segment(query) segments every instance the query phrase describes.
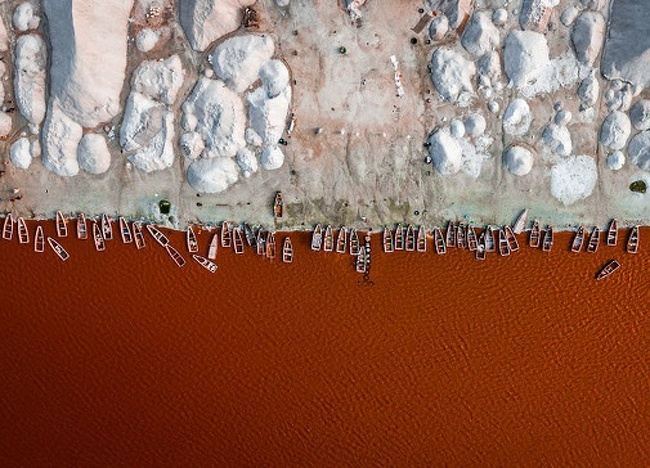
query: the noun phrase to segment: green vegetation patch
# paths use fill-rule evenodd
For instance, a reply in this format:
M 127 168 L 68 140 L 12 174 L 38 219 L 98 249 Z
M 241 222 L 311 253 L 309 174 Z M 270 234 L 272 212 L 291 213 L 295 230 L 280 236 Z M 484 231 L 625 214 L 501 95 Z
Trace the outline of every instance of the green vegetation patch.
M 647 189 L 647 185 L 645 181 L 643 180 L 637 180 L 633 182 L 632 182 L 629 187 L 631 191 L 635 192 L 636 193 L 641 193 L 645 194 Z
M 159 209 L 161 214 L 167 215 L 170 213 L 171 207 L 171 203 L 167 200 L 164 199 L 159 201 Z

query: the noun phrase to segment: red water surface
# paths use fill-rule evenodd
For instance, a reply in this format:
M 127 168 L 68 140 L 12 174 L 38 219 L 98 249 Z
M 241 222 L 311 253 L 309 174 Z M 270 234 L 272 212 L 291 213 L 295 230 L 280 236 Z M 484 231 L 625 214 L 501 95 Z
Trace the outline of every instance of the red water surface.
M 551 254 L 527 248 L 508 258 L 491 257 L 479 264 L 469 252 L 383 254 L 375 237 L 370 284 L 360 281 L 349 256 L 308 250 L 308 235 L 291 233 L 297 259 L 290 265 L 257 257 L 251 250 L 240 256 L 220 249 L 215 276 L 191 261 L 180 270 L 147 234 L 148 246 L 142 251 L 113 239 L 104 253 L 96 253 L 90 240 L 60 239 L 72 256 L 63 264 L 49 248 L 41 255 L 16 242 L 0 241 L 3 292 L 0 307 L 0 460 L 3 466 L 79 465 L 176 466 L 199 465 L 396 465 L 609 464 L 646 465 L 650 462 L 649 307 L 647 266 L 650 254 L 643 241 L 650 237 L 650 230 L 643 229 L 640 254 L 626 254 L 621 247 L 601 247 L 597 254 L 569 254 L 569 234 L 558 235 Z M 605 281 L 594 281 L 593 275 L 610 258 L 617 258 L 623 267 Z M 173 232 L 170 242 L 185 253 L 182 233 Z M 209 233 L 199 235 L 202 250 L 207 250 Z

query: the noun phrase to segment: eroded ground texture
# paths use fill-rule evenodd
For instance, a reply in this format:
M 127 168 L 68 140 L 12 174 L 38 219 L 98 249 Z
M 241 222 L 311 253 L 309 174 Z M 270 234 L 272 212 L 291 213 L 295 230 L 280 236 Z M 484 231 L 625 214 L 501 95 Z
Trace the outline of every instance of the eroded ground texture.
M 189 222 L 216 223 L 228 218 L 282 228 L 306 228 L 317 222 L 374 227 L 397 222 L 437 224 L 448 218 L 467 218 L 478 223 L 507 223 L 524 206 L 535 216 L 560 226 L 603 222 L 614 215 L 625 223 L 650 222 L 646 184 L 650 184 L 650 14 L 646 0 L 338 0 L 8 0 L 0 3 L 1 142 L 3 152 L 2 211 L 40 218 L 53 216 L 54 211 L 121 214 L 130 218 L 147 218 L 181 227 Z M 272 199 L 279 189 L 284 195 L 286 216 L 282 222 L 272 220 Z M 157 205 L 162 198 L 172 202 L 171 217 L 161 215 Z

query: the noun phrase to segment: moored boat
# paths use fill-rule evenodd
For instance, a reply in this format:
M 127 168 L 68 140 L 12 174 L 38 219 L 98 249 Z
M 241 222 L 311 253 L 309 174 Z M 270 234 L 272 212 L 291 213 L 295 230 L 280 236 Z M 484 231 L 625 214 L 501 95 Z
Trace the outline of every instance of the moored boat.
M 541 230 L 539 220 L 535 219 L 532 227 L 529 234 L 529 246 L 537 249 L 540 245 L 541 237 Z
M 475 251 L 475 258 L 478 260 L 485 260 L 487 252 L 486 250 L 485 243 L 485 231 L 481 233 L 477 242 L 477 247 Z
M 542 250 L 545 252 L 550 252 L 552 248 L 554 241 L 554 233 L 553 226 L 548 226 L 544 234 L 544 236 L 542 242 Z
M 476 251 L 478 248 L 478 244 L 477 237 L 475 229 L 470 223 L 467 227 L 467 246 L 469 251 Z
M 269 231 L 267 234 L 266 245 L 266 257 L 270 259 L 274 259 L 276 255 L 276 245 L 275 236 L 273 232 Z
M 506 225 L 504 229 L 506 236 L 511 252 L 515 252 L 519 250 L 519 246 L 517 238 L 513 231 L 513 230 L 510 226 Z
M 25 244 L 29 243 L 29 232 L 24 219 L 23 217 L 19 217 L 17 218 L 18 230 L 18 235 L 19 243 L 21 244 Z
M 336 252 L 339 253 L 345 253 L 347 242 L 347 234 L 348 230 L 345 226 L 341 226 L 341 227 L 338 232 L 337 236 L 336 247 Z
M 621 267 L 617 260 L 612 260 L 603 266 L 596 276 L 596 280 L 604 279 L 609 276 Z
M 14 226 L 14 219 L 12 213 L 7 213 L 4 222 L 3 227 L 2 238 L 6 240 L 12 240 L 13 236 Z
M 134 221 L 131 226 L 135 245 L 138 250 L 143 249 L 146 245 L 141 226 L 139 223 Z
M 319 224 L 317 224 L 314 229 L 311 240 L 311 249 L 315 251 L 319 251 L 321 249 L 323 241 L 322 237 L 323 235 L 322 230 L 322 226 Z
M 102 214 L 101 220 L 101 224 L 102 232 L 104 240 L 108 241 L 113 239 L 113 237 L 112 220 L 106 214 Z
M 186 246 L 189 253 L 197 253 L 199 249 L 198 248 L 198 244 L 196 236 L 193 229 L 191 225 L 188 225 L 186 232 Z
M 416 241 L 416 250 L 419 252 L 426 252 L 427 244 L 427 236 L 425 227 L 421 224 L 418 229 L 418 231 Z
M 219 238 L 218 234 L 214 234 L 211 239 L 211 241 L 209 245 L 208 254 L 207 258 L 211 260 L 215 260 L 217 255 Z
M 626 246 L 626 251 L 629 253 L 637 253 L 639 244 L 639 226 L 635 224 L 630 230 L 630 231 Z
M 282 194 L 279 190 L 275 195 L 274 204 L 274 215 L 276 219 L 282 219 L 283 217 L 283 199 Z
M 406 231 L 406 241 L 405 250 L 408 251 L 414 251 L 416 246 L 414 245 L 416 244 L 415 233 L 413 226 L 409 224 Z
M 586 231 L 584 226 L 580 226 L 577 231 L 574 237 L 571 247 L 571 252 L 577 253 L 581 251 L 586 235 Z
M 367 269 L 366 254 L 366 250 L 364 246 L 360 246 L 357 256 L 355 264 L 355 268 L 357 273 L 366 273 Z
M 149 224 L 150 225 L 146 225 L 146 227 L 149 232 L 152 236 L 160 245 L 164 247 L 169 244 L 169 239 L 158 229 L 154 226 Z
M 506 231 L 503 229 L 499 229 L 499 237 L 498 241 L 499 253 L 502 256 L 509 256 L 511 252 L 511 247 L 507 237 Z
M 332 226 L 328 224 L 325 229 L 325 231 L 323 241 L 323 250 L 326 252 L 332 252 L 334 249 L 334 239 L 333 230 Z
M 260 228 L 257 233 L 256 244 L 256 254 L 261 256 L 265 256 L 266 254 L 266 232 L 264 229 Z
M 616 246 L 618 238 L 618 222 L 615 218 L 611 220 L 607 233 L 606 244 L 609 246 Z
M 485 246 L 486 252 L 496 252 L 497 236 L 497 230 L 493 226 L 487 225 L 484 231 L 485 235 Z
M 99 226 L 96 221 L 93 221 L 92 227 L 93 233 L 93 239 L 96 250 L 100 252 L 105 250 L 105 241 L 101 230 Z
M 394 250 L 404 250 L 405 246 L 405 242 L 404 229 L 401 223 L 398 223 L 395 229 L 394 242 Z
M 201 256 L 197 254 L 192 254 L 192 258 L 200 265 L 211 273 L 215 273 L 218 267 L 216 264 L 209 259 Z
M 254 246 L 256 241 L 256 237 L 253 229 L 249 223 L 243 223 L 243 229 L 246 242 L 249 247 L 253 247 Z
M 452 248 L 456 247 L 456 227 L 455 223 L 451 220 L 449 220 L 448 223 L 446 231 L 446 245 L 448 248 Z
M 227 221 L 223 221 L 221 226 L 220 237 L 222 247 L 231 247 L 232 243 L 232 229 L 231 224 Z
M 186 263 L 186 261 L 184 257 L 170 244 L 165 244 L 165 248 L 168 254 L 177 265 L 179 267 L 183 267 Z
M 38 253 L 40 253 L 44 252 L 45 245 L 45 241 L 43 229 L 41 225 L 38 225 L 36 229 L 35 237 L 34 242 L 34 251 Z
M 289 236 L 285 237 L 283 242 L 282 257 L 282 261 L 285 263 L 292 263 L 293 259 L 293 249 L 291 241 L 289 237 L 287 237 Z
M 127 222 L 124 217 L 120 216 L 118 222 L 119 225 L 121 238 L 123 243 L 127 244 L 133 242 L 133 237 L 131 231 Z
M 466 229 L 465 225 L 461 222 L 457 224 L 456 229 L 456 244 L 457 248 L 462 249 L 466 247 Z
M 591 253 L 595 253 L 597 250 L 599 246 L 600 240 L 600 228 L 596 226 L 595 226 L 592 231 L 590 236 L 589 239 L 587 247 L 587 252 Z
M 350 231 L 350 243 L 349 250 L 351 255 L 356 256 L 360 254 L 360 245 L 358 235 L 356 229 L 352 228 Z
M 62 261 L 66 261 L 69 257 L 69 253 L 65 250 L 61 244 L 57 242 L 54 238 L 48 236 L 47 239 L 48 243 L 52 249 Z
M 68 233 L 67 226 L 67 220 L 63 215 L 61 211 L 57 211 L 56 214 L 56 220 L 55 218 L 57 237 L 67 237 Z
M 434 243 L 436 252 L 438 255 L 442 255 L 446 253 L 446 246 L 445 239 L 442 232 L 441 228 L 434 228 Z
M 383 251 L 386 253 L 390 253 L 394 251 L 394 239 L 392 231 L 388 227 L 384 227 L 382 235 L 382 239 Z
M 233 236 L 232 241 L 233 249 L 235 254 L 244 254 L 244 244 L 243 235 L 240 227 L 235 227 L 232 232 Z
M 87 222 L 84 213 L 80 212 L 77 217 L 76 226 L 76 230 L 77 238 L 83 240 L 87 239 L 88 235 L 87 228 Z
M 521 234 L 523 231 L 527 222 L 528 218 L 528 209 L 524 209 L 518 216 L 512 226 L 512 230 L 514 234 Z

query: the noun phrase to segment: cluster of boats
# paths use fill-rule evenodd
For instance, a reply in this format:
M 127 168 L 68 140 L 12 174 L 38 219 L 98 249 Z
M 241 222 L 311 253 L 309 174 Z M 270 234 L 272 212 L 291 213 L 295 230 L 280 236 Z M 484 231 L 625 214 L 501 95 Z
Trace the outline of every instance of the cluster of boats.
M 312 250 L 317 251 L 344 253 L 348 250 L 350 255 L 356 257 L 355 264 L 356 271 L 360 273 L 367 273 L 370 265 L 370 230 L 366 233 L 363 246 L 359 240 L 359 236 L 355 228 L 348 229 L 345 225 L 340 227 L 335 237 L 334 230 L 330 224 L 323 229 L 322 225 L 317 224 L 312 234 L 311 242 L 310 246 Z

